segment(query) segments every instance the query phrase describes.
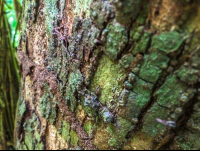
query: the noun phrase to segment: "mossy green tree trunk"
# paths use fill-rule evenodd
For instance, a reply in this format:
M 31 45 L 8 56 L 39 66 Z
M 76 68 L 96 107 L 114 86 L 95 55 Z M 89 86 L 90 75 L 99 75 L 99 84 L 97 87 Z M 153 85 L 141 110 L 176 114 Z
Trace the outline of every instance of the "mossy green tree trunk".
M 199 29 L 200 11 L 199 0 L 155 0 L 151 1 L 145 0 L 23 0 L 23 15 L 21 23 L 21 39 L 18 51 L 23 81 L 19 103 L 15 133 L 16 149 L 200 149 L 200 96 L 200 77 L 200 60 Z M 158 118 L 169 122 L 163 124 L 157 121 Z

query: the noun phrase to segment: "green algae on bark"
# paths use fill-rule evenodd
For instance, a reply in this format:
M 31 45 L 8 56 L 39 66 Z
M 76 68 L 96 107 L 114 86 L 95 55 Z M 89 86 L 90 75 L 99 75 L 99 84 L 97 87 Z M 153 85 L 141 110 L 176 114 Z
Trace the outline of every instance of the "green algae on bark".
M 34 85 L 33 90 L 36 91 L 34 103 L 29 105 L 35 108 L 41 123 L 51 124 L 46 131 L 55 133 L 54 139 L 59 148 L 52 146 L 50 137 L 47 137 L 50 141 L 40 141 L 46 145 L 60 150 L 62 146 L 66 146 L 70 149 L 107 149 L 121 149 L 125 148 L 134 149 L 135 145 L 140 148 L 138 142 L 144 140 L 144 149 L 150 149 L 153 143 L 153 148 L 161 148 L 171 142 L 175 136 L 172 128 L 168 127 L 157 122 L 155 118 L 161 118 L 165 120 L 174 120 L 177 124 L 176 130 L 180 131 L 180 119 L 184 121 L 184 116 L 188 117 L 192 115 L 186 110 L 194 105 L 197 92 L 196 88 L 199 84 L 199 78 L 198 57 L 194 57 L 196 53 L 195 49 L 198 44 L 192 44 L 192 48 L 190 48 L 189 33 L 173 28 L 170 31 L 163 28 L 164 32 L 160 29 L 156 30 L 155 22 L 151 23 L 151 18 L 160 15 L 159 8 L 170 1 L 155 1 L 158 10 L 152 13 L 150 8 L 154 8 L 154 4 L 149 5 L 150 2 L 142 1 L 121 0 L 117 1 L 110 0 L 68 1 L 55 1 L 44 0 L 40 7 L 44 14 L 38 15 L 37 21 L 34 22 L 30 21 L 27 27 L 30 34 L 25 36 L 29 36 L 33 38 L 37 28 L 40 27 L 44 32 L 38 35 L 44 41 L 44 47 L 41 47 L 42 52 L 36 52 L 40 55 L 33 56 L 26 54 L 29 58 L 33 59 L 42 56 L 45 63 L 39 63 L 30 70 L 29 74 L 33 77 Z M 33 119 L 29 116 L 28 99 L 24 97 L 24 103 L 20 104 L 20 116 L 24 115 L 28 119 Z M 33 124 L 24 126 L 19 133 L 23 136 L 30 138 Z M 29 40 L 27 48 L 23 44 L 24 49 L 29 49 L 36 51 L 32 46 L 38 44 L 36 40 Z M 19 148 L 34 148 L 32 144 L 23 145 L 24 141 Z M 45 136 L 35 133 L 38 138 L 45 139 Z M 64 141 L 59 140 L 57 133 L 61 134 Z M 24 120 L 20 120 L 19 125 L 25 124 Z M 45 88 L 44 81 L 50 86 Z M 173 6 L 178 2 L 173 1 Z M 41 23 L 44 27 L 38 26 Z M 166 135 L 169 139 L 164 139 Z M 191 52 L 195 52 L 194 54 L 190 55 Z M 63 124 L 59 124 L 61 120 Z M 53 127 L 51 131 L 49 127 Z M 180 143 L 179 139 L 176 143 Z
M 125 73 L 124 69 L 121 68 L 120 65 L 113 62 L 105 55 L 103 55 L 100 60 L 99 66 L 92 80 L 91 84 L 91 88 L 93 91 L 100 86 L 101 90 L 101 95 L 99 99 L 100 102 L 105 105 L 106 103 L 112 99 L 113 99 L 113 95 L 114 95 L 120 92 L 122 88 L 122 82 L 123 82 L 125 77 Z

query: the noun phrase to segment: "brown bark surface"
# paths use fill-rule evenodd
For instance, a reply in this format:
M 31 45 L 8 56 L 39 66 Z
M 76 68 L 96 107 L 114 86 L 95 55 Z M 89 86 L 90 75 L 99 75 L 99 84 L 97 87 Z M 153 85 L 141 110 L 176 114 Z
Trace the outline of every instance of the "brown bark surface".
M 74 0 L 40 0 L 27 1 L 23 0 L 23 18 L 21 24 L 21 31 L 22 35 L 18 52 L 22 74 L 23 83 L 21 89 L 21 96 L 17 116 L 17 125 L 15 131 L 15 135 L 17 149 L 127 149 L 198 149 L 200 145 L 199 140 L 195 139 L 199 137 L 199 104 L 200 64 L 199 59 L 200 55 L 199 38 L 199 15 L 200 9 L 198 1 L 158 0 L 153 1 L 143 0 Z M 158 122 L 157 118 L 166 120 L 162 123 Z

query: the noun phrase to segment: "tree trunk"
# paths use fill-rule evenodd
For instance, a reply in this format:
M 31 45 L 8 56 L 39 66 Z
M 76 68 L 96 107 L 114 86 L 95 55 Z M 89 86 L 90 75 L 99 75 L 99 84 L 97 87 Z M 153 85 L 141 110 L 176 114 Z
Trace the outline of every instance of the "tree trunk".
M 200 77 L 200 68 L 199 25 L 200 13 L 199 0 L 156 0 L 152 1 L 144 0 L 61 0 L 23 0 L 23 17 L 21 23 L 21 39 L 18 51 L 23 81 L 19 103 L 15 133 L 16 145 L 17 149 L 200 149 L 200 132 L 200 96 Z

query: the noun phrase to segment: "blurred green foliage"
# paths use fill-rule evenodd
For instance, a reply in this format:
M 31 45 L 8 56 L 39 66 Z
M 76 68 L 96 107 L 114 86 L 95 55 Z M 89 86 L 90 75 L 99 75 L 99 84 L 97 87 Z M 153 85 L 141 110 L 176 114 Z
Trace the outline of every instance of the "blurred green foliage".
M 3 125 L 4 129 L 0 129 L 1 132 L 5 130 L 5 133 L 0 133 L 0 140 L 3 140 L 3 142 L 7 142 L 2 145 L 3 146 L 7 146 L 7 149 L 9 149 L 9 146 L 13 146 L 14 140 L 14 131 L 15 115 L 18 97 L 20 83 L 19 64 L 18 66 L 17 55 L 17 47 L 19 39 L 19 21 L 21 17 L 22 6 L 20 0 L 0 0 L 0 101 L 0 109 L 2 114 L 3 114 L 2 118 L 0 118 L 0 125 Z M 1 145 L 0 148 L 1 150 Z
M 19 35 L 19 30 L 16 30 L 16 29 L 18 25 L 18 20 L 16 14 L 15 4 L 14 0 L 6 0 L 7 5 L 5 5 L 6 16 L 7 16 L 9 24 L 10 24 L 11 29 L 12 39 L 14 42 L 14 46 L 17 47 L 19 42 L 20 34 Z M 23 5 L 22 4 L 22 0 L 18 0 L 19 4 Z M 16 39 L 13 39 L 14 38 Z

